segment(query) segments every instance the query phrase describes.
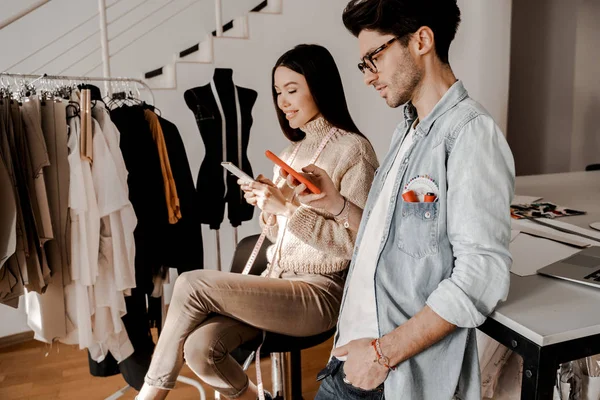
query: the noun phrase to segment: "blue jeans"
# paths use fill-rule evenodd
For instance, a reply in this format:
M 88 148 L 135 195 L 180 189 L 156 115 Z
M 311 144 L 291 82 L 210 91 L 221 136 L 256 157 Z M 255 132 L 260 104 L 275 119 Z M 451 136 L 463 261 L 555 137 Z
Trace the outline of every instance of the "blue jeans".
M 321 381 L 321 385 L 317 394 L 314 400 L 353 400 L 357 399 L 376 400 L 384 400 L 383 383 L 375 389 L 369 390 L 365 390 L 355 387 L 348 383 L 344 382 L 345 375 L 343 371 L 343 367 L 344 363 L 336 358 L 332 358 L 326 367 L 318 374 L 317 379 Z

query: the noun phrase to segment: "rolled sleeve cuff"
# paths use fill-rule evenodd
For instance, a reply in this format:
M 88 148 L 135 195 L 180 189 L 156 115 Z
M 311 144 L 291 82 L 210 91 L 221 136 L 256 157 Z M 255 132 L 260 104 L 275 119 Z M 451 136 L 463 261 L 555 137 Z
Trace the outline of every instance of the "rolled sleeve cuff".
M 442 318 L 448 322 L 462 328 L 474 328 L 482 324 L 486 320 L 486 316 L 479 312 L 471 300 L 462 289 L 448 278 L 440 283 L 436 289 L 429 297 L 426 303 L 430 308 Z
M 287 226 L 290 232 L 294 234 L 297 237 L 306 242 L 310 240 L 314 236 L 318 215 L 315 211 L 305 206 L 299 206 L 289 220 Z

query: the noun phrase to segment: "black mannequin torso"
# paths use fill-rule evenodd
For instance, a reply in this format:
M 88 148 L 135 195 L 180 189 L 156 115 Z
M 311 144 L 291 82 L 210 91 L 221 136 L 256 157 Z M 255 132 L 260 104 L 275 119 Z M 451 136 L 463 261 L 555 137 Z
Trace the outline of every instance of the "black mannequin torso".
M 209 224 L 211 229 L 218 229 L 223 219 L 225 202 L 228 202 L 228 217 L 233 227 L 239 226 L 241 222 L 251 220 L 254 208 L 246 203 L 236 182 L 237 178 L 229 174 L 225 175 L 220 163 L 224 161 L 230 161 L 252 176 L 252 170 L 246 153 L 249 141 L 250 131 L 253 121 L 251 112 L 257 98 L 257 91 L 235 86 L 232 79 L 233 70 L 216 68 L 213 79 L 226 122 L 225 153 L 223 149 L 223 139 L 221 114 L 210 84 L 190 89 L 183 94 L 186 103 L 195 116 L 198 127 L 205 146 L 205 157 L 201 165 L 197 182 L 202 223 Z M 241 144 L 239 138 L 237 117 L 238 111 L 241 117 Z M 236 94 L 237 89 L 239 108 L 237 113 Z

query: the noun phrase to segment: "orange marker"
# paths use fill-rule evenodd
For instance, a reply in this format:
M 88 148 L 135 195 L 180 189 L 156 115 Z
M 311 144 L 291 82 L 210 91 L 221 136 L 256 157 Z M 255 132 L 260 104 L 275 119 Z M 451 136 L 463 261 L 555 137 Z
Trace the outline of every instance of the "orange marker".
M 425 194 L 424 198 L 424 202 L 434 202 L 436 198 L 436 197 L 435 193 L 429 192 Z
M 419 202 L 419 201 L 414 191 L 412 190 L 408 190 L 410 191 L 407 191 L 402 194 L 402 198 L 403 198 L 405 202 Z

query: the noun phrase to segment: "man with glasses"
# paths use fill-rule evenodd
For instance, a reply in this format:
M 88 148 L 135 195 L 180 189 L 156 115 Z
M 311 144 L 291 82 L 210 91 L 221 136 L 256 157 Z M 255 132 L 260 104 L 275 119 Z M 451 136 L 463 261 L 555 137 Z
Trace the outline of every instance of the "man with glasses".
M 504 136 L 487 111 L 469 96 L 461 81 L 457 80 L 449 64 L 448 53 L 460 21 L 460 12 L 455 0 L 351 0 L 343 13 L 344 24 L 358 39 L 361 57 L 358 67 L 366 84 L 374 87 L 391 108 L 401 107 L 401 120 L 394 134 L 389 152 L 375 177 L 364 212 L 340 196 L 323 171 L 312 165 L 306 169 L 323 189 L 323 194 L 303 196 L 301 201 L 337 212 L 341 208 L 349 229 L 358 229 L 358 237 L 346 284 L 331 360 L 317 378 L 323 380 L 316 400 L 351 399 L 397 399 L 421 400 L 480 399 L 480 372 L 474 331 L 508 294 L 511 257 L 508 248 L 510 237 L 509 207 L 514 191 L 514 161 Z

